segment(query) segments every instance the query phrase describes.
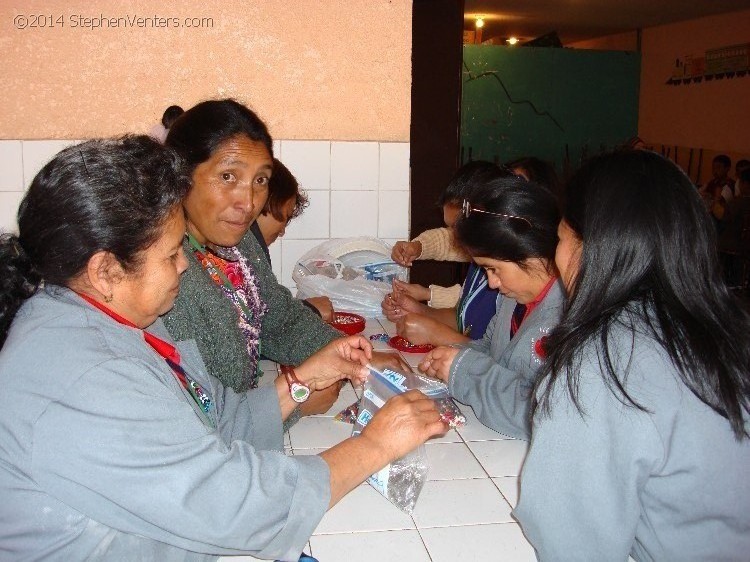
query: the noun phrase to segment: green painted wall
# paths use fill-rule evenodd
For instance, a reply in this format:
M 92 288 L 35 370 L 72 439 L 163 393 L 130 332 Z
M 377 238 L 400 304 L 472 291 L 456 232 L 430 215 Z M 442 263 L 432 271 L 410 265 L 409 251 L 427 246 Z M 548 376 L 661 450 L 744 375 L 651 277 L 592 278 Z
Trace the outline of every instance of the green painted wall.
M 494 46 L 470 45 L 464 47 L 461 134 L 461 161 L 484 159 L 501 163 L 522 156 L 536 156 L 554 163 L 559 173 L 566 173 L 566 148 L 572 170 L 579 165 L 581 158 L 623 144 L 637 135 L 640 62 L 640 53 L 526 47 L 518 48 Z

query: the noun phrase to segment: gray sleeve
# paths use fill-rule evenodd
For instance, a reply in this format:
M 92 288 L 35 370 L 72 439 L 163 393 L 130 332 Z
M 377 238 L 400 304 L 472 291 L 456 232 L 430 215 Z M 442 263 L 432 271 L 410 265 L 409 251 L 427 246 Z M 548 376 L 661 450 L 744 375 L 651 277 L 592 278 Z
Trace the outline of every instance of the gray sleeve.
M 472 349 L 463 349 L 455 358 L 450 369 L 449 384 L 450 392 L 459 402 L 469 405 L 483 424 L 503 434 L 519 439 L 528 440 L 530 435 L 530 395 L 535 372 L 531 368 L 512 370 L 498 363 L 488 354 Z
M 541 561 L 578 560 L 582 561 L 627 560 L 632 548 L 640 514 L 640 493 L 649 475 L 664 456 L 661 442 L 649 415 L 634 408 L 624 407 L 606 387 L 598 372 L 583 372 L 580 383 L 580 403 L 585 409 L 585 416 L 578 411 L 567 393 L 563 380 L 554 386 L 551 417 L 535 416 L 532 440 L 521 477 L 522 487 L 519 503 L 514 513 Z
M 288 458 L 278 451 L 255 448 L 254 443 L 273 446 L 267 435 L 272 432 L 263 417 L 271 414 L 273 400 L 258 391 L 258 400 L 231 394 L 223 409 L 220 425 L 222 435 L 244 438 L 227 441 L 199 421 L 190 404 L 163 380 L 161 372 L 138 360 L 118 359 L 101 364 L 70 385 L 64 401 L 50 404 L 34 427 L 32 477 L 53 496 L 96 521 L 123 532 L 137 534 L 191 551 L 216 555 L 250 553 L 261 558 L 296 559 L 328 507 L 330 495 L 328 465 L 318 456 Z

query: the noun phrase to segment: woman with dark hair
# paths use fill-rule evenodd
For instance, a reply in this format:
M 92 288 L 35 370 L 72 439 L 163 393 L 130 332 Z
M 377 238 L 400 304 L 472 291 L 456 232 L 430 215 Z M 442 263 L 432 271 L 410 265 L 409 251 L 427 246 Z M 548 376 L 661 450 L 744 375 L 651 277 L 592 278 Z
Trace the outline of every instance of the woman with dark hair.
M 533 156 L 521 157 L 506 163 L 505 166 L 511 170 L 516 174 L 522 176 L 528 180 L 543 186 L 550 190 L 555 196 L 559 196 L 561 188 L 558 177 L 553 165 L 546 161 Z
M 260 245 L 248 230 L 266 204 L 273 167 L 272 140 L 264 123 L 255 113 L 233 99 L 203 101 L 180 116 L 171 128 L 166 143 L 184 157 L 192 180 L 192 186 L 184 201 L 187 227 L 183 247 L 188 259 L 188 268 L 181 280 L 181 290 L 173 308 L 163 320 L 175 340 L 195 340 L 210 373 L 238 392 L 257 387 L 260 375 L 259 360 L 261 355 L 284 365 L 298 365 L 315 352 L 341 336 L 340 332 L 325 323 L 277 281 Z M 338 396 L 339 386 L 332 385 L 323 392 L 312 392 L 286 423 L 291 424 L 302 414 L 322 413 L 328 410 Z M 381 367 L 388 362 L 403 369 L 405 364 L 392 358 L 398 355 L 384 354 L 374 362 Z
M 568 184 L 556 261 L 570 298 L 560 325 L 549 335 L 547 360 L 538 384 L 532 443 L 522 471 L 520 500 L 515 515 L 541 560 L 557 560 L 570 556 L 583 560 L 686 560 L 742 560 L 750 553 L 750 439 L 750 319 L 743 306 L 731 296 L 720 278 L 713 225 L 691 181 L 671 161 L 648 151 L 626 151 L 598 156 L 585 165 Z
M 544 357 L 543 338 L 556 324 L 562 311 L 563 292 L 554 263 L 559 215 L 556 197 L 546 189 L 517 176 L 509 175 L 476 184 L 471 199 L 464 202 L 461 216 L 456 225 L 457 238 L 470 254 L 473 260 L 486 271 L 490 287 L 497 289 L 503 296 L 497 300 L 497 309 L 482 339 L 461 347 L 438 347 L 429 352 L 418 366 L 420 370 L 447 383 L 453 396 L 461 402 L 471 406 L 483 424 L 513 438 L 529 439 L 531 426 L 531 392 Z
M 313 457 L 287 457 L 283 452 L 282 421 L 296 406 L 283 375 L 267 388 L 237 394 L 208 375 L 193 342 L 173 343 L 158 317 L 173 305 L 187 263 L 181 247 L 186 227 L 181 202 L 191 183 L 177 154 L 147 136 L 91 141 L 65 149 L 39 172 L 19 206 L 19 236 L 3 235 L 0 239 L 0 380 L 4 397 L 0 418 L 0 550 L 7 559 L 112 560 L 212 560 L 223 554 L 256 554 L 264 558 L 295 560 L 326 510 L 368 476 L 445 428 L 433 403 L 417 392 L 387 402 L 361 434 Z M 361 379 L 371 347 L 364 338 L 353 336 L 327 346 L 289 374 L 311 388 L 323 388 L 345 378 Z
M 470 262 L 464 283 L 458 287 L 458 301 L 449 306 L 437 306 L 431 297 L 428 305 L 419 302 L 412 291 L 417 285 L 409 284 L 396 280 L 393 285 L 394 290 L 384 298 L 381 307 L 386 317 L 397 324 L 398 334 L 414 344 L 450 345 L 481 339 L 495 311 L 495 302 L 499 293 L 489 286 L 483 269 L 471 261 L 470 256 L 461 248 L 461 259 Z M 432 251 L 429 240 L 445 240 L 443 248 L 455 246 L 454 226 L 459 217 L 462 202 L 470 197 L 476 185 L 483 185 L 491 178 L 509 175 L 508 171 L 488 162 L 474 161 L 461 167 L 454 175 L 439 199 L 447 228 L 426 231 L 402 248 L 406 252 L 409 244 L 418 244 L 422 254 Z M 432 295 L 437 286 L 431 285 L 428 292 Z
M 277 159 L 273 158 L 273 174 L 269 183 L 269 193 L 265 206 L 250 228 L 250 232 L 255 238 L 262 249 L 269 265 L 272 265 L 268 247 L 279 238 L 283 236 L 289 222 L 300 215 L 309 204 L 307 196 L 300 188 L 297 180 L 288 168 Z M 301 301 L 325 321 L 330 322 L 333 318 L 333 307 L 329 298 L 324 296 L 316 296 Z

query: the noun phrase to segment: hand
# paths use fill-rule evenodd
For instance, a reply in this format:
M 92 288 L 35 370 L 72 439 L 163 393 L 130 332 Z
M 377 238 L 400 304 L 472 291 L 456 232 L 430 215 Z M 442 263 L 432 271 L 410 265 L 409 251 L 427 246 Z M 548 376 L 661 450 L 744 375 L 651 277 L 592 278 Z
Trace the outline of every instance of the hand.
M 306 299 L 306 301 L 317 309 L 320 314 L 323 321 L 327 323 L 331 322 L 333 319 L 333 306 L 329 298 L 325 296 L 319 296 Z
M 401 291 L 394 290 L 385 297 L 381 304 L 381 309 L 388 320 L 395 322 L 407 313 L 412 312 L 423 314 L 430 314 L 430 308 Z
M 455 343 L 462 343 L 468 339 L 457 331 L 438 320 L 418 313 L 409 313 L 397 319 L 395 322 L 398 335 L 408 340 L 410 343 L 418 345 L 428 344 L 435 345 L 449 345 Z
M 399 353 L 394 350 L 393 352 L 385 351 L 377 352 L 373 350 L 371 364 L 379 370 L 383 370 L 385 368 L 402 372 L 413 372 L 413 369 L 403 359 Z
M 430 351 L 418 365 L 418 369 L 423 373 L 427 375 L 438 379 L 446 383 L 448 382 L 450 373 L 450 368 L 454 360 L 460 349 L 454 347 L 440 346 Z
M 362 384 L 369 374 L 368 370 L 365 366 L 372 360 L 372 346 L 367 339 L 359 335 L 354 335 L 334 340 L 311 356 L 295 369 L 296 377 L 313 390 L 321 390 L 343 379 L 350 379 L 355 384 Z
M 300 405 L 300 414 L 304 416 L 326 413 L 333 405 L 337 399 L 343 385 L 339 383 L 330 386 L 322 390 L 313 391 L 305 402 Z
M 443 422 L 434 402 L 419 391 L 413 390 L 390 398 L 364 428 L 359 438 L 368 441 L 374 447 L 383 451 L 389 462 L 399 459 L 431 437 L 444 434 L 449 426 Z
M 414 259 L 416 259 L 421 255 L 422 249 L 422 244 L 417 241 L 407 242 L 409 241 L 397 241 L 392 250 L 391 258 L 397 263 L 408 268 L 412 265 Z
M 431 293 L 430 289 L 419 284 L 411 284 L 395 279 L 393 282 L 393 290 L 397 293 L 403 293 L 418 301 L 425 302 L 431 300 Z

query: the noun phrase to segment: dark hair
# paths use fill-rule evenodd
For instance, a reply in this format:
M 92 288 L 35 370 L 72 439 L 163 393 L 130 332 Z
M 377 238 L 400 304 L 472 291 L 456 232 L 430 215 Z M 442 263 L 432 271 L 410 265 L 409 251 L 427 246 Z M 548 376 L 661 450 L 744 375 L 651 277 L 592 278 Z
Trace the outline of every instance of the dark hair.
M 291 199 L 295 198 L 295 206 L 292 213 L 287 219 L 291 219 L 299 216 L 309 204 L 308 198 L 304 191 L 300 190 L 298 181 L 287 167 L 277 159 L 273 158 L 273 172 L 269 184 L 269 194 L 265 205 L 262 214 L 265 215 L 271 214 L 276 220 L 281 221 L 285 220 L 282 211 L 284 205 Z
M 510 170 L 519 169 L 523 171 L 528 180 L 538 184 L 546 188 L 556 196 L 558 196 L 561 190 L 560 182 L 554 167 L 551 163 L 532 156 L 528 156 L 515 159 L 505 164 L 505 167 Z
M 597 345 L 603 380 L 621 403 L 644 409 L 629 396 L 624 386 L 626 374 L 616 373 L 614 364 L 628 364 L 628 357 L 613 356 L 609 346 L 611 331 L 624 328 L 632 333 L 647 333 L 666 351 L 685 385 L 702 401 L 729 421 L 737 438 L 744 436 L 743 411 L 750 407 L 750 344 L 750 318 L 742 305 L 735 300 L 722 281 L 717 255 L 715 229 L 702 201 L 686 175 L 669 160 L 650 151 L 630 150 L 596 156 L 578 171 L 567 186 L 564 219 L 582 241 L 580 264 L 563 318 L 550 335 L 547 347 L 549 354 L 537 385 L 543 386 L 538 407 L 548 414 L 552 385 L 561 380 L 579 411 L 583 411 L 578 401 L 579 367 L 588 345 Z M 549 374 L 548 384 L 541 381 Z
M 174 122 L 168 133 L 165 144 L 177 150 L 187 162 L 191 174 L 197 165 L 208 160 L 220 144 L 238 135 L 244 135 L 255 141 L 262 142 L 273 157 L 272 139 L 264 122 L 250 109 L 233 99 L 203 101 L 185 112 Z
M 739 170 L 750 168 L 750 160 L 745 159 L 741 159 L 736 162 L 735 167 L 738 171 Z
M 161 121 L 162 124 L 167 130 L 170 129 L 173 124 L 184 112 L 181 106 L 175 105 L 170 105 L 164 112 Z
M 478 160 L 466 163 L 457 170 L 444 190 L 438 199 L 437 204 L 441 207 L 447 204 L 452 204 L 460 206 L 463 200 L 469 198 L 475 182 L 477 182 L 483 177 L 492 176 L 498 174 L 502 168 L 493 163 L 485 161 Z
M 557 230 L 560 219 L 556 198 L 548 189 L 509 173 L 485 177 L 474 184 L 473 193 L 468 201 L 471 207 L 494 213 L 520 218 L 502 217 L 480 212 L 472 212 L 468 217 L 460 216 L 455 227 L 458 241 L 471 255 L 513 262 L 523 267 L 526 259 L 533 258 L 545 259 L 552 268 L 558 239 Z
M 23 301 L 34 293 L 42 282 L 46 284 L 65 285 L 82 272 L 91 256 L 101 250 L 111 252 L 127 271 L 137 271 L 141 264 L 141 252 L 150 246 L 160 235 L 164 222 L 180 204 L 191 185 L 182 161 L 175 152 L 147 136 L 127 136 L 117 139 L 93 140 L 69 147 L 59 153 L 37 174 L 19 207 L 18 216 L 19 236 L 4 234 L 0 241 L 0 346 L 4 341 L 12 320 Z
M 726 167 L 731 169 L 731 160 L 727 155 L 723 154 L 719 154 L 713 158 L 713 163 L 720 163 Z

